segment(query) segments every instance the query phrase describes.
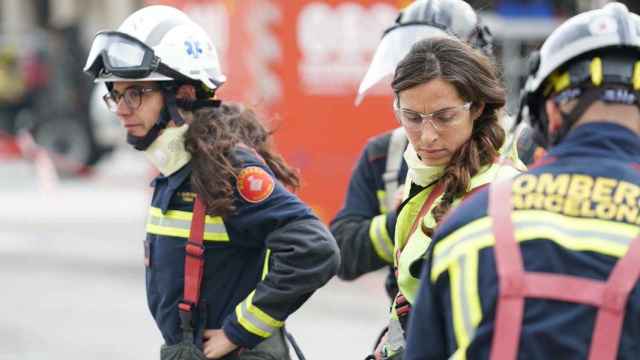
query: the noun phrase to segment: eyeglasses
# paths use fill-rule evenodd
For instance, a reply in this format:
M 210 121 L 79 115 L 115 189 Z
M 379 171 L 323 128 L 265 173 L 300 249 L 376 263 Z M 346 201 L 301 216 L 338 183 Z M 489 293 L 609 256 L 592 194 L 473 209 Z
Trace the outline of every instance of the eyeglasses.
M 429 121 L 432 127 L 437 131 L 441 132 L 450 129 L 459 123 L 463 119 L 460 115 L 461 112 L 469 110 L 473 102 L 468 102 L 458 106 L 445 108 L 428 114 L 425 114 L 407 109 L 401 108 L 399 105 L 399 99 L 396 98 L 393 106 L 395 115 L 398 121 L 409 131 L 420 131 L 423 129 L 425 121 Z
M 160 90 L 160 86 L 132 86 L 127 88 L 121 93 L 115 90 L 112 90 L 103 96 L 103 99 L 110 111 L 117 112 L 120 100 L 124 98 L 125 103 L 129 110 L 133 111 L 139 108 L 141 104 L 143 95 L 150 92 Z

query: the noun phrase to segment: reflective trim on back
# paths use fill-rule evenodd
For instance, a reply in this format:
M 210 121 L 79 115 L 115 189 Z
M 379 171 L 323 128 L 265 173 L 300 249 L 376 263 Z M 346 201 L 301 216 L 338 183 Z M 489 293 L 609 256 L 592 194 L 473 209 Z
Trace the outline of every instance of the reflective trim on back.
M 620 258 L 627 250 L 628 245 L 637 233 L 637 226 L 596 219 L 584 219 L 555 214 L 539 210 L 521 210 L 513 212 L 513 222 L 516 229 L 516 238 L 518 242 L 542 239 L 553 241 L 558 245 L 573 251 L 590 251 Z M 431 278 L 433 283 L 447 267 L 459 257 L 494 245 L 491 220 L 488 216 L 476 220 L 448 235 L 444 240 L 437 243 L 434 248 L 433 263 Z
M 479 251 L 485 248 L 495 246 L 495 236 L 493 230 L 493 220 L 488 216 L 476 220 L 453 232 L 434 246 L 431 279 L 434 283 L 444 272 L 448 272 L 450 285 L 453 328 L 458 348 L 451 358 L 460 359 L 466 358 L 466 353 L 482 317 L 478 287 L 478 262 Z M 618 223 L 606 220 L 571 217 L 539 210 L 515 210 L 511 214 L 515 231 L 514 235 L 517 242 L 544 239 L 572 251 L 589 251 L 620 258 L 627 252 L 632 241 L 637 235 L 637 226 L 632 224 Z

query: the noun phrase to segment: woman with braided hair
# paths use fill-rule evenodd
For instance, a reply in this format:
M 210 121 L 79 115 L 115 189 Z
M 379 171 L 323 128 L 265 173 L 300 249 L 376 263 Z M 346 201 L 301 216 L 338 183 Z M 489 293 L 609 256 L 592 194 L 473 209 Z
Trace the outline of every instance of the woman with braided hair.
M 398 120 L 405 129 L 410 143 L 404 155 L 409 167 L 405 192 L 407 196 L 399 208 L 395 234 L 394 262 L 399 289 L 391 310 L 391 318 L 387 335 L 378 348 L 377 357 L 385 359 L 400 359 L 404 348 L 405 329 L 411 306 L 417 293 L 422 260 L 429 246 L 434 229 L 450 209 L 456 206 L 465 198 L 497 177 L 516 175 L 517 171 L 514 167 L 498 164 L 505 134 L 499 120 L 505 103 L 505 91 L 499 80 L 494 64 L 482 53 L 455 38 L 439 37 L 418 41 L 406 57 L 397 66 L 392 83 L 394 94 L 394 111 Z

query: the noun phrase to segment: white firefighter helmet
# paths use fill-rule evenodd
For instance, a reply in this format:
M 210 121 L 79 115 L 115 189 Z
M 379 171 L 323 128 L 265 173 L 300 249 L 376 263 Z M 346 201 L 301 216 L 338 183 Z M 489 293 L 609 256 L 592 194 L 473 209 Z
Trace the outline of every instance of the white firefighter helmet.
M 141 9 L 130 15 L 116 31 L 103 31 L 96 33 L 84 70 L 95 78 L 97 82 L 130 81 L 177 81 L 201 83 L 211 90 L 218 88 L 226 79 L 221 70 L 217 52 L 209 37 L 201 27 L 194 22 L 183 12 L 170 6 L 152 5 Z

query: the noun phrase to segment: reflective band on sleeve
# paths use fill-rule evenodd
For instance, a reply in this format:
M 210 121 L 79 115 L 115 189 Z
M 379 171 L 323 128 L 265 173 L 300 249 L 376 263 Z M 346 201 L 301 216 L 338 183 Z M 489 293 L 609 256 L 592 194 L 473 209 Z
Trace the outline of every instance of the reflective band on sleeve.
M 151 207 L 149 213 L 146 230 L 150 234 L 187 238 L 189 237 L 192 213 L 190 212 L 170 210 L 163 214 L 159 208 Z M 230 240 L 225 226 L 221 217 L 217 217 L 205 216 L 204 241 L 215 241 L 226 242 Z
M 386 205 L 386 192 L 383 190 L 377 190 L 376 193 L 377 198 L 379 205 L 379 210 L 381 214 L 385 214 L 389 211 Z
M 452 357 L 458 359 L 466 359 L 466 350 L 475 335 L 475 331 L 481 320 L 482 316 L 478 292 L 477 279 L 477 253 L 460 257 L 456 262 L 449 267 L 449 274 L 451 286 L 452 317 L 457 346 L 456 356 Z
M 267 275 L 269 271 L 269 263 L 271 251 L 270 249 L 266 249 L 266 251 L 263 265 L 263 269 L 261 277 L 261 280 L 264 280 Z
M 372 219 L 369 230 L 369 235 L 374 249 L 380 258 L 389 264 L 393 264 L 393 250 L 394 246 L 386 226 L 387 216 L 384 214 L 376 216 Z
M 240 324 L 248 331 L 258 336 L 265 338 L 270 337 L 273 333 L 284 325 L 284 322 L 273 318 L 251 303 L 255 293 L 254 289 L 245 300 L 236 306 L 236 316 Z

